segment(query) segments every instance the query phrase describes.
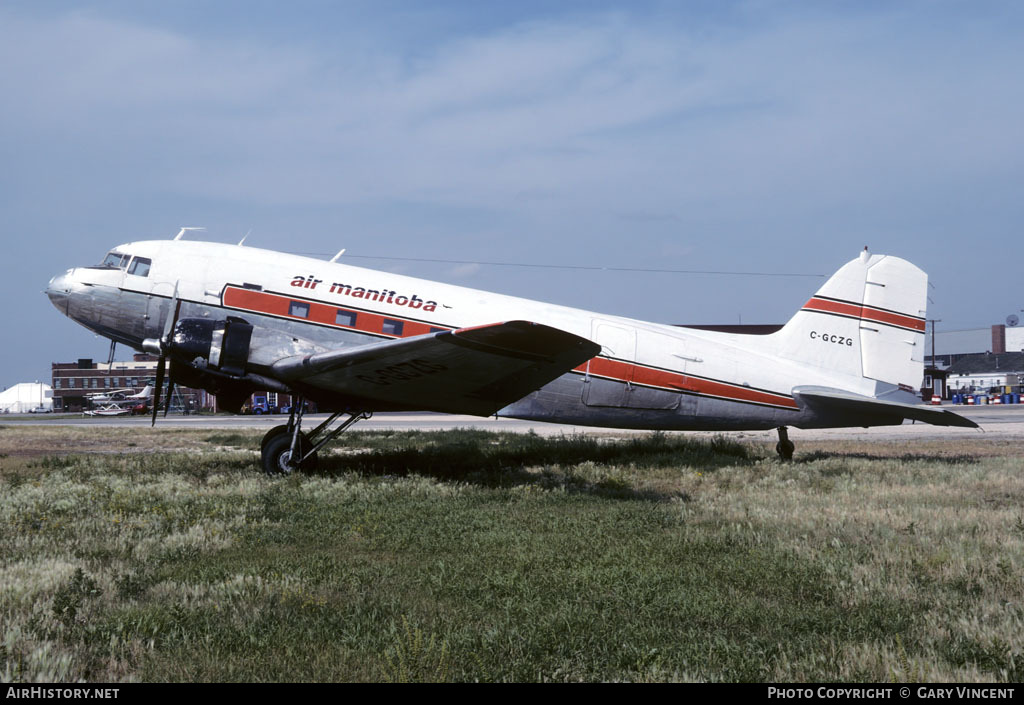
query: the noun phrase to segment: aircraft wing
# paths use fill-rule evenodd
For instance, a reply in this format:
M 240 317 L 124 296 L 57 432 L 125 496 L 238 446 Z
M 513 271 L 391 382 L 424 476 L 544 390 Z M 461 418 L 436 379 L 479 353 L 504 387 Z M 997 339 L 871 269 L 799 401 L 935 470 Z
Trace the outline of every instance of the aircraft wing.
M 298 386 L 330 391 L 370 410 L 377 408 L 425 410 L 486 416 L 521 398 L 600 353 L 600 346 L 589 340 L 555 328 L 525 321 L 512 321 L 386 341 L 356 348 L 282 358 L 270 367 L 273 376 Z
M 978 423 L 950 411 L 890 401 L 886 401 L 841 390 L 822 387 L 794 387 L 793 392 L 794 397 L 814 407 L 842 412 L 862 414 L 870 414 L 916 420 L 934 425 L 978 428 Z

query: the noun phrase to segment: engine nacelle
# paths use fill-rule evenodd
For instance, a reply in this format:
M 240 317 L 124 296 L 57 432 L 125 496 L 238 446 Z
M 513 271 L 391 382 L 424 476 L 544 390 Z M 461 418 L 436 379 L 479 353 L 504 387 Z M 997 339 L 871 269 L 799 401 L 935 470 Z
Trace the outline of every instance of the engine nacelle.
M 207 366 L 228 375 L 240 377 L 245 375 L 253 326 L 241 318 L 229 317 L 225 320 L 213 320 L 198 318 L 187 318 L 179 320 L 175 326 L 170 346 L 173 353 L 177 356 L 189 359 L 202 358 L 207 361 Z

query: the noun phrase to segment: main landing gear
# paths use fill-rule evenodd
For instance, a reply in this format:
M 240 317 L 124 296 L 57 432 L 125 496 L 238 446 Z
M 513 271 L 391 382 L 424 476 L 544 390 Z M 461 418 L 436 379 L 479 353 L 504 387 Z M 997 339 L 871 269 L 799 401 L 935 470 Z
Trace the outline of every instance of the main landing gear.
M 266 433 L 261 443 L 261 464 L 265 473 L 270 476 L 290 474 L 298 469 L 307 470 L 316 470 L 319 450 L 359 420 L 368 419 L 372 416 L 372 412 L 356 411 L 336 412 L 309 433 L 302 433 L 301 426 L 305 403 L 303 398 L 298 397 L 293 404 L 288 423 L 273 428 Z M 331 425 L 342 415 L 349 415 L 337 428 L 329 430 Z
M 795 449 L 794 443 L 789 440 L 787 427 L 781 426 L 777 428 L 779 440 L 776 446 L 776 450 L 782 460 L 791 460 Z

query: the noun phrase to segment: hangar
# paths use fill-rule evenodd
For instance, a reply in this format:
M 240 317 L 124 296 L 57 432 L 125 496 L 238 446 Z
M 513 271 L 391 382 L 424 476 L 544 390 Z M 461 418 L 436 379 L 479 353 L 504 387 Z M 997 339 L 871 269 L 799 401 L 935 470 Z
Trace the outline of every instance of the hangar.
M 17 384 L 0 392 L 0 413 L 16 413 L 47 412 L 53 410 L 52 390 L 50 386 L 39 382 Z

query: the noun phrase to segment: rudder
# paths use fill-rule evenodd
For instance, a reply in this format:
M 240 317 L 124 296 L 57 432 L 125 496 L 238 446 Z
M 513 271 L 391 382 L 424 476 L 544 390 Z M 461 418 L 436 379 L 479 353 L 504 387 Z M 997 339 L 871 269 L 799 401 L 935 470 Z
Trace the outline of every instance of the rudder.
M 859 257 L 843 266 L 776 335 L 779 342 L 779 355 L 811 367 L 876 383 L 871 395 L 879 396 L 899 389 L 916 394 L 923 377 L 923 356 L 927 291 L 927 275 L 913 264 L 897 257 L 870 254 L 865 250 Z

